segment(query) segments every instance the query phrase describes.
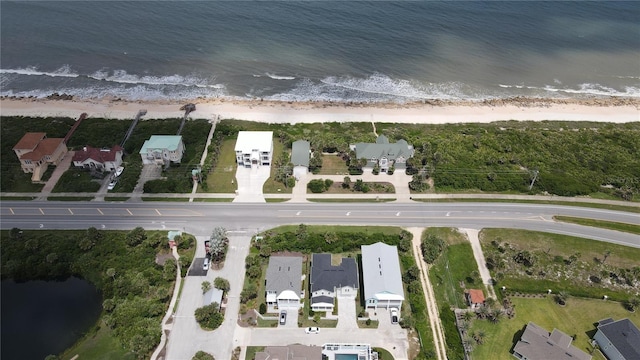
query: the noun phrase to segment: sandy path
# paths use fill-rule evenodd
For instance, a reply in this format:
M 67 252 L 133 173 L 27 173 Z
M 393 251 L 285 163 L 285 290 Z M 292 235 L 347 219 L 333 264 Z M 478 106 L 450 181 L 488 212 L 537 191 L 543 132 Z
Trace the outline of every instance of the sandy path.
M 438 360 L 447 360 L 446 349 L 446 344 L 441 322 L 439 316 L 438 309 L 433 289 L 428 276 L 428 267 L 421 258 L 421 254 L 420 245 L 423 228 L 407 228 L 406 230 L 413 234 L 413 239 L 412 244 L 414 248 L 414 256 L 421 275 L 421 281 L 424 293 L 428 314 L 430 324 L 433 334 L 436 356 Z
M 458 229 L 462 232 L 466 233 L 471 245 L 472 249 L 483 284 L 485 285 L 488 293 L 488 297 L 495 299 L 497 299 L 494 291 L 492 279 L 489 271 L 486 265 L 486 261 L 483 253 L 479 239 L 479 230 L 475 229 Z

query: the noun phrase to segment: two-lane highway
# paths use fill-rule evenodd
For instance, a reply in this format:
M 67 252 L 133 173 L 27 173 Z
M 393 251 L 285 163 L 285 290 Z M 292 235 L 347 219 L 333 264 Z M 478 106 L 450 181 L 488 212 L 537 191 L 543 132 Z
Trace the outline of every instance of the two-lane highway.
M 83 229 L 93 226 L 100 229 L 129 229 L 139 226 L 149 229 L 182 229 L 198 234 L 208 234 L 213 227 L 222 226 L 229 230 L 257 231 L 285 224 L 313 224 L 415 226 L 421 227 L 442 226 L 476 228 L 516 228 L 565 234 L 636 247 L 640 247 L 640 236 L 626 233 L 552 221 L 554 214 L 636 224 L 640 224 L 640 214 L 583 207 L 514 203 L 349 203 L 307 203 L 303 204 L 269 203 L 243 204 L 229 203 L 91 202 L 42 202 L 2 201 L 0 205 L 1 228 L 6 229 L 14 227 L 25 229 Z

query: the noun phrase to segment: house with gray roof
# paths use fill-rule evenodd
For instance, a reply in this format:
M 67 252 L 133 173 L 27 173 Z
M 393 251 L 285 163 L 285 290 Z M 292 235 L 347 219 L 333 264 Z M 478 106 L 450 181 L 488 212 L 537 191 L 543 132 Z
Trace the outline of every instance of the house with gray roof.
M 378 242 L 373 245 L 361 245 L 362 263 L 362 272 L 365 304 L 366 308 L 396 308 L 400 309 L 404 300 L 404 293 L 401 272 L 397 247 Z
M 147 165 L 151 164 L 155 164 L 168 166 L 171 162 L 176 163 L 180 163 L 184 153 L 185 146 L 181 135 L 154 135 L 145 141 L 139 153 L 142 159 L 143 164 Z
M 297 310 L 301 306 L 300 301 L 303 293 L 302 288 L 302 264 L 303 258 L 299 256 L 271 256 L 268 265 L 265 282 L 266 302 L 268 306 L 277 307 L 279 309 L 293 308 Z
M 520 339 L 513 348 L 513 356 L 518 359 L 529 360 L 547 360 L 551 359 L 558 360 L 590 360 L 592 356 L 571 345 L 573 339 L 562 331 L 555 329 L 550 333 L 543 328 L 530 321 L 526 327 Z
M 600 351 L 606 355 L 607 359 L 614 360 L 623 360 L 640 359 L 640 332 L 637 326 L 627 318 L 616 321 L 610 318 L 598 321 L 597 331 L 593 338 L 600 348 Z
M 313 254 L 312 258 L 310 278 L 311 304 L 312 311 L 334 311 L 334 300 L 336 296 L 350 297 L 355 299 L 359 286 L 358 273 L 355 258 L 342 258 L 339 265 L 332 265 L 331 254 L 324 253 L 322 254 Z
M 380 168 L 380 172 L 387 172 L 389 168 L 393 166 L 397 169 L 405 169 L 407 159 L 413 157 L 414 153 L 414 148 L 403 139 L 399 140 L 395 143 L 390 143 L 387 137 L 383 135 L 379 135 L 375 143 L 365 143 L 363 142 L 350 145 L 350 149 L 356 152 L 356 159 L 366 159 L 367 163 L 366 167 L 373 167 L 377 164 Z
M 294 166 L 293 171 L 293 176 L 299 181 L 300 177 L 307 174 L 309 166 L 310 154 L 310 142 L 305 140 L 298 140 L 292 143 L 291 162 Z

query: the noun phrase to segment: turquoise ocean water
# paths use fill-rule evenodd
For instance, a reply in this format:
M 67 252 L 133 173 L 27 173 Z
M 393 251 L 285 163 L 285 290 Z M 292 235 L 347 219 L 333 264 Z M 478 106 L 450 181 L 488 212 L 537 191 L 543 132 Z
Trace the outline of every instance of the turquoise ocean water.
M 0 95 L 43 97 L 56 92 L 87 98 L 111 96 L 134 100 L 230 97 L 299 101 L 310 100 L 324 101 L 403 102 L 428 99 L 473 100 L 519 96 L 550 97 L 621 96 L 640 97 L 640 2 L 595 1 L 551 2 L 529 1 L 508 2 L 362 1 L 203 1 L 199 2 L 183 1 L 1 1 L 0 6 Z

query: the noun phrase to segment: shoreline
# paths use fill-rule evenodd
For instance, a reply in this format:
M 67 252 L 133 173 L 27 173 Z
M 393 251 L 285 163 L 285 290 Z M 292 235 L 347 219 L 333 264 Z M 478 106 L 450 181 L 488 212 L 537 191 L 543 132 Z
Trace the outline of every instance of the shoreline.
M 272 123 L 365 122 L 432 124 L 459 123 L 484 123 L 509 120 L 526 121 L 587 121 L 621 123 L 640 121 L 640 98 L 600 97 L 580 99 L 548 99 L 515 97 L 511 98 L 474 101 L 427 100 L 403 104 L 395 103 L 313 102 L 292 102 L 221 98 L 213 99 L 199 98 L 189 102 L 196 104 L 196 111 L 190 114 L 190 118 L 221 119 L 233 119 Z M 85 111 L 91 117 L 99 117 L 113 119 L 133 119 L 139 110 L 146 109 L 148 113 L 142 119 L 183 117 L 184 112 L 178 109 L 190 101 L 130 101 L 116 98 L 92 99 L 56 99 L 53 95 L 49 98 L 0 98 L 0 116 L 28 116 L 37 117 L 60 116 L 76 118 Z

